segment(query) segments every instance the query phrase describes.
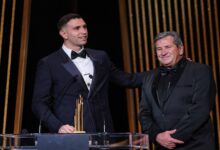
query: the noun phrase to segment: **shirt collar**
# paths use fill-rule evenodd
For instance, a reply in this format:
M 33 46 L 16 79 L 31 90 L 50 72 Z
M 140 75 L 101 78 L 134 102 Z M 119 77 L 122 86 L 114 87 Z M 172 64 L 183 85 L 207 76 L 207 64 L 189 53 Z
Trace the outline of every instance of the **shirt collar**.
M 184 56 L 183 58 L 181 58 L 179 62 L 177 64 L 170 68 L 164 66 L 160 66 L 159 69 L 162 74 L 166 75 L 172 72 L 173 73 L 177 73 L 178 71 L 179 70 L 185 67 L 187 60 Z
M 67 54 L 70 59 L 71 57 L 71 52 L 75 50 L 73 50 L 67 47 L 66 47 L 63 43 L 62 48 L 66 54 Z M 81 46 L 83 47 L 79 50 L 81 51 L 75 51 L 76 53 L 80 53 L 84 48 L 84 46 Z

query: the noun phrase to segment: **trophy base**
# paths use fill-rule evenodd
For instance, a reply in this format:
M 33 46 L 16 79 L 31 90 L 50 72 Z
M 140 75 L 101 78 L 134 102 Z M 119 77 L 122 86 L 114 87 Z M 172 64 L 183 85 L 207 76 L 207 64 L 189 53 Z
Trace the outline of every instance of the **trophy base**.
M 84 131 L 75 131 L 72 133 L 87 133 Z

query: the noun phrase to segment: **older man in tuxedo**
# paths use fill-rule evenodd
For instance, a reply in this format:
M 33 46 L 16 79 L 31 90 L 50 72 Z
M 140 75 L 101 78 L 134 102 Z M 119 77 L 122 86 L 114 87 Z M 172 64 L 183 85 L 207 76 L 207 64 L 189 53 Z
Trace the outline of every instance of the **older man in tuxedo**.
M 57 26 L 60 34 L 64 41 L 62 47 L 48 56 L 40 60 L 37 69 L 33 98 L 32 108 L 37 117 L 42 123 L 45 126 L 52 132 L 59 133 L 72 133 L 76 130 L 74 124 L 74 119 L 76 104 L 76 100 L 81 95 L 84 100 L 84 114 L 83 119 L 84 125 L 84 130 L 87 132 L 113 132 L 113 126 L 108 99 L 108 92 L 109 82 L 113 82 L 120 86 L 129 87 L 141 87 L 145 73 L 128 74 L 116 68 L 104 51 L 96 50 L 84 47 L 87 42 L 88 34 L 87 26 L 83 18 L 77 14 L 67 14 L 60 19 Z
M 156 54 L 161 66 L 149 72 L 144 82 L 142 90 L 142 97 L 140 105 L 140 111 L 139 116 L 143 132 L 149 134 L 150 139 L 155 145 L 155 149 L 159 150 L 166 149 L 189 150 L 214 150 L 214 144 L 212 134 L 212 125 L 210 117 L 210 111 L 212 110 L 215 98 L 215 85 L 210 67 L 206 65 L 192 62 L 184 58 L 184 50 L 182 42 L 177 32 L 162 32 L 157 35 L 154 42 L 155 46 Z

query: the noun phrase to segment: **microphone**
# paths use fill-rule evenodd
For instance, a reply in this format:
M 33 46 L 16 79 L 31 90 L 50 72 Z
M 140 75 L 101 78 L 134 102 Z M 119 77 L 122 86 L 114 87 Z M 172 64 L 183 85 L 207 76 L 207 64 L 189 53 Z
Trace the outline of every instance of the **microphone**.
M 41 133 L 42 131 L 42 127 L 41 120 L 40 120 L 38 128 L 38 133 Z
M 88 75 L 90 79 L 93 79 L 93 75 L 89 74 L 91 73 L 87 73 L 83 75 Z
M 90 74 L 89 77 L 91 79 L 94 77 Z
M 21 134 L 28 134 L 29 133 L 27 129 L 22 129 Z

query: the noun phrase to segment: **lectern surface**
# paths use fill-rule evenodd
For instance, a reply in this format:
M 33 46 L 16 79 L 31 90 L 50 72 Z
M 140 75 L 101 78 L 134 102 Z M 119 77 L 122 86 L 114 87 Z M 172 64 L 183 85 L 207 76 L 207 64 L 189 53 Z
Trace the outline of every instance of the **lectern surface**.
M 89 133 L 77 134 L 42 134 L 34 133 L 32 134 L 20 134 L 22 135 L 8 134 L 0 135 L 0 149 L 3 150 L 12 150 L 10 149 L 17 150 L 108 150 L 112 149 L 116 150 L 141 150 L 148 149 L 148 136 L 145 134 L 120 133 L 95 133 L 87 134 Z
M 87 134 L 64 134 L 66 135 L 60 134 L 62 135 L 58 134 L 55 135 L 51 134 L 41 134 L 37 135 L 37 149 L 42 150 L 88 150 L 89 148 L 89 142 L 88 144 L 89 139 L 89 135 Z

